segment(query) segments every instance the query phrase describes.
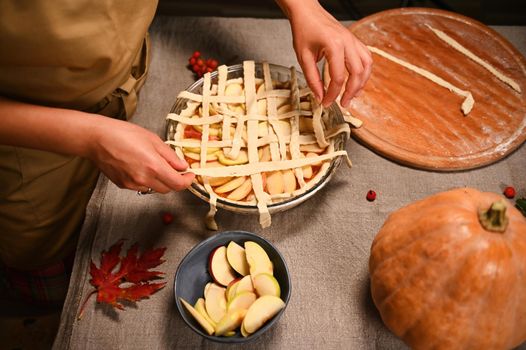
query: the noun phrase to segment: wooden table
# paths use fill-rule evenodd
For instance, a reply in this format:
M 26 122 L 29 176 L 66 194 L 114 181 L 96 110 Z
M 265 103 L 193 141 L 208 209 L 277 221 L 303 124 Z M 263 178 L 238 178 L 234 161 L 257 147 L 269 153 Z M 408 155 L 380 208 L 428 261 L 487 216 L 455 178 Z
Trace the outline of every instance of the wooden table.
M 292 281 L 292 298 L 284 315 L 270 331 L 246 348 L 269 349 L 399 349 L 406 347 L 384 327 L 370 298 L 368 276 L 369 245 L 389 213 L 404 205 L 437 192 L 457 187 L 469 186 L 488 191 L 501 192 L 504 185 L 514 185 L 520 196 L 526 196 L 526 149 L 524 145 L 512 154 L 497 163 L 476 170 L 439 173 L 413 169 L 393 163 L 351 140 L 346 147 L 355 166 L 350 170 L 342 166 L 326 188 L 308 201 L 289 211 L 274 215 L 272 226 L 264 230 L 260 228 L 255 217 L 220 211 L 217 216 L 221 230 L 239 229 L 255 232 L 271 240 L 283 254 L 290 269 Z M 203 217 L 209 206 L 188 192 L 138 197 L 133 191 L 121 190 L 102 176 L 88 206 L 87 216 L 79 241 L 72 279 L 55 345 L 55 349 L 165 349 L 226 348 L 201 338 L 185 325 L 175 307 L 173 292 L 174 275 L 179 262 L 191 248 L 212 234 L 204 228 Z M 264 60 L 287 66 L 297 65 L 291 42 L 289 23 L 284 20 L 161 17 L 155 19 L 151 30 L 153 49 L 151 73 L 141 94 L 139 106 L 134 122 L 163 135 L 166 115 L 179 92 L 193 82 L 192 73 L 186 69 L 187 59 L 196 49 L 225 63 L 238 63 L 245 59 Z M 153 297 L 123 311 L 117 311 L 89 302 L 83 320 L 76 320 L 80 303 L 90 291 L 88 268 L 90 260 L 98 261 L 100 252 L 121 238 L 127 238 L 126 247 L 137 241 L 143 246 L 167 246 L 166 261 L 160 268 L 166 275 L 167 286 Z M 526 27 L 495 27 L 525 55 L 526 51 Z M 160 217 L 162 210 L 174 213 L 174 223 L 164 226 Z M 379 193 L 375 202 L 367 202 L 365 196 L 370 188 Z

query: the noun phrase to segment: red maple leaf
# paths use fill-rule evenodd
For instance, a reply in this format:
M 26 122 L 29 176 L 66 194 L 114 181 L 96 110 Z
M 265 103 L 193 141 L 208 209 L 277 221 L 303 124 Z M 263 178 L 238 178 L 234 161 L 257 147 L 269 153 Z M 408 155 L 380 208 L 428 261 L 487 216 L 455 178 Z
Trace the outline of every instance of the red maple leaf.
M 135 302 L 148 297 L 165 286 L 166 282 L 154 283 L 149 281 L 160 278 L 165 274 L 159 271 L 150 271 L 150 269 L 157 267 L 165 261 L 161 259 L 165 252 L 166 248 L 162 248 L 146 250 L 142 254 L 138 254 L 138 244 L 136 243 L 129 248 L 125 257 L 119 257 L 124 241 L 121 240 L 116 243 L 107 251 L 101 253 L 100 267 L 97 267 L 92 260 L 89 268 L 91 277 L 90 282 L 95 288 L 87 297 L 80 310 L 78 318 L 82 317 L 86 303 L 93 294 L 97 294 L 96 302 L 109 304 L 114 307 L 122 310 L 124 307 L 119 301 L 126 301 Z M 120 266 L 117 270 L 117 268 L 120 262 Z

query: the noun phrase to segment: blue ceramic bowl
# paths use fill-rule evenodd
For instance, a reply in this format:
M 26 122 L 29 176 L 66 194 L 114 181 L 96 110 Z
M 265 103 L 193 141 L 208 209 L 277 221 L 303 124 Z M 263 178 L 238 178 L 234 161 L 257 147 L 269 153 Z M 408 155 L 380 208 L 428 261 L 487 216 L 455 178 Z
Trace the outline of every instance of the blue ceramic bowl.
M 276 247 L 267 240 L 255 234 L 243 231 L 227 231 L 215 235 L 207 239 L 196 246 L 187 254 L 181 262 L 177 270 L 175 277 L 174 289 L 176 305 L 178 310 L 186 324 L 195 332 L 203 337 L 216 342 L 227 343 L 242 343 L 251 341 L 258 337 L 272 327 L 278 320 L 286 309 L 291 295 L 291 284 L 289 272 L 285 261 L 283 257 L 279 252 Z M 253 241 L 259 244 L 267 253 L 273 264 L 274 272 L 274 276 L 280 285 L 281 291 L 281 298 L 285 303 L 285 307 L 281 311 L 254 333 L 247 337 L 243 337 L 238 329 L 235 336 L 227 337 L 210 336 L 203 329 L 182 304 L 178 298 L 182 298 L 193 305 L 198 299 L 203 297 L 204 288 L 207 283 L 213 281 L 208 271 L 208 261 L 210 253 L 218 246 L 226 246 L 231 240 L 242 246 L 247 241 Z

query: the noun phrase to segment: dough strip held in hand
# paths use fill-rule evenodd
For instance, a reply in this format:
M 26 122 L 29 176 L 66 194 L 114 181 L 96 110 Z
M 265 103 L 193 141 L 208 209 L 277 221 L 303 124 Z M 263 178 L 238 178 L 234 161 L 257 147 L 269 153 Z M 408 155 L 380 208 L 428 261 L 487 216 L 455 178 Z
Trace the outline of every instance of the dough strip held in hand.
M 251 164 L 229 166 L 227 167 L 215 167 L 203 168 L 189 169 L 183 173 L 191 172 L 200 176 L 216 177 L 239 176 L 247 176 L 261 172 L 266 172 L 291 169 L 319 163 L 339 156 L 348 156 L 346 149 L 327 154 L 323 154 L 315 157 L 303 158 L 298 159 L 267 162 L 262 162 Z
M 434 74 L 424 69 L 407 62 L 396 57 L 380 49 L 371 46 L 367 46 L 371 52 L 373 52 L 402 66 L 420 75 L 445 88 L 461 96 L 466 97 L 461 106 L 461 109 L 464 115 L 469 114 L 472 109 L 474 104 L 474 100 L 471 92 L 463 90 L 455 86 Z

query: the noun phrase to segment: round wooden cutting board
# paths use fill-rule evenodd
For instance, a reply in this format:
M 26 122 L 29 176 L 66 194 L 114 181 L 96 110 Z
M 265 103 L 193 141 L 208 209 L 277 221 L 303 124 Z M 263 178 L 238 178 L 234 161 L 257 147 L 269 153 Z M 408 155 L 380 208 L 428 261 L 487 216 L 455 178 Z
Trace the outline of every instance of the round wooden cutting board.
M 385 11 L 365 18 L 350 26 L 350 30 L 367 45 L 376 47 L 396 57 L 429 71 L 461 89 L 472 92 L 475 103 L 471 112 L 465 117 L 460 108 L 464 98 L 408 69 L 373 52 L 374 65 L 371 76 L 361 96 L 354 98 L 349 108 L 350 113 L 364 122 L 361 128 L 353 130 L 354 136 L 361 142 L 375 151 L 397 162 L 414 167 L 440 171 L 469 169 L 485 165 L 499 160 L 520 146 L 526 139 L 526 59 L 506 40 L 490 28 L 472 19 L 456 14 L 440 10 L 415 8 Z M 522 92 L 518 93 L 484 68 L 437 37 L 425 24 L 444 32 L 476 55 L 519 84 Z M 325 64 L 324 78 L 328 78 L 328 68 Z

